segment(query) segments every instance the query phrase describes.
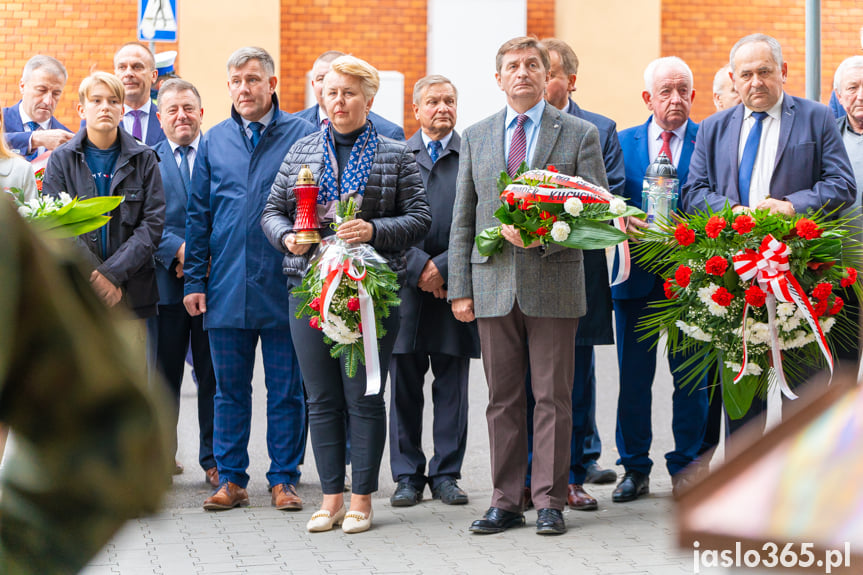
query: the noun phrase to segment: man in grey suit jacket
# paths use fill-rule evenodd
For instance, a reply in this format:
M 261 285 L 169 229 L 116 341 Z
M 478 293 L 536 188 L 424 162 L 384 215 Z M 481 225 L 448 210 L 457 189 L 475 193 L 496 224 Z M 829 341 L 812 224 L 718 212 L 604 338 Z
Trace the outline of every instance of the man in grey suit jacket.
M 787 63 L 783 62 L 781 46 L 774 38 L 763 34 L 752 34 L 739 40 L 730 51 L 731 77 L 743 103 L 705 119 L 698 133 L 687 180 L 681 196 L 682 207 L 688 212 L 722 209 L 727 203 L 736 210 L 763 209 L 788 216 L 822 208 L 827 211 L 854 204 L 856 188 L 852 168 L 831 110 L 822 104 L 790 96 L 782 89 L 787 73 Z M 733 432 L 751 419 L 759 419 L 763 427 L 766 417 L 766 402 L 755 399 L 748 414 L 739 420 L 726 420 L 726 429 Z
M 500 203 L 497 182 L 500 172 L 525 160 L 531 167 L 544 168 L 553 164 L 561 173 L 580 176 L 593 183 L 607 187 L 598 132 L 593 125 L 545 104 L 544 95 L 550 67 L 547 48 L 535 38 L 520 37 L 503 43 L 496 56 L 497 82 L 506 95 L 507 108 L 465 130 L 462 141 L 457 188 L 450 239 L 448 293 L 456 319 L 463 321 L 477 320 L 489 393 L 488 421 L 494 491 L 490 510 L 470 527 L 474 533 L 496 533 L 523 523 L 522 497 L 527 458 L 524 378 L 530 361 L 535 410 L 532 498 L 538 510 L 537 534 L 559 534 L 566 531 L 562 511 L 566 503 L 567 475 L 572 418 L 571 395 L 574 370 L 574 350 L 578 319 L 586 313 L 582 252 L 553 245 L 542 249 L 538 241 L 525 247 L 513 226 L 503 226 L 503 236 L 507 241 L 501 253 L 482 258 L 474 246 L 475 234 L 498 223 L 493 214 Z
M 330 69 L 330 63 L 337 58 L 346 54 L 339 51 L 331 50 L 320 55 L 313 64 L 312 73 L 312 86 L 316 95 L 317 104 L 293 114 L 323 129 L 328 119 L 323 104 L 322 92 L 323 86 L 323 79 Z M 369 112 L 368 117 L 379 134 L 397 140 L 405 140 L 405 135 L 402 128 L 373 112 Z

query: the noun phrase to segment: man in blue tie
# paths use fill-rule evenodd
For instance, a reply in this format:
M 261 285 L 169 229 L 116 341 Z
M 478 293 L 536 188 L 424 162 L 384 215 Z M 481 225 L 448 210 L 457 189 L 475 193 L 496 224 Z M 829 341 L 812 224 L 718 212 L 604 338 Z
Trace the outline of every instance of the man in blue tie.
M 739 40 L 730 51 L 731 78 L 743 103 L 711 116 L 702 123 L 693 154 L 689 176 L 681 196 L 682 207 L 688 212 L 718 210 L 729 204 L 736 210 L 763 209 L 790 216 L 820 209 L 830 212 L 840 207 L 854 205 L 856 188 L 853 171 L 837 125 L 829 108 L 819 103 L 787 95 L 783 89 L 787 74 L 787 63 L 783 61 L 781 46 L 775 38 L 762 34 L 752 34 Z M 732 432 L 749 420 L 759 418 L 764 423 L 766 402 L 755 399 L 749 413 L 740 420 L 727 421 Z
M 653 464 L 649 453 L 652 441 L 652 388 L 657 362 L 657 336 L 645 341 L 635 327 L 648 311 L 649 302 L 663 299 L 663 279 L 633 261 L 629 280 L 611 288 L 615 318 L 620 390 L 618 399 L 616 443 L 625 474 L 612 495 L 613 502 L 631 501 L 649 492 L 649 476 Z M 632 204 L 641 208 L 643 177 L 648 166 L 663 152 L 674 165 L 681 180 L 686 178 L 698 127 L 689 117 L 695 93 L 692 72 L 682 59 L 672 56 L 654 60 L 645 68 L 643 100 L 652 114 L 644 124 L 623 130 L 619 134 L 625 165 L 625 195 Z M 686 358 L 669 350 L 668 359 L 674 380 L 672 425 L 675 449 L 666 454 L 666 466 L 676 493 L 684 481 L 683 469 L 694 461 L 702 444 L 707 419 L 708 393 L 702 382 L 685 388 L 682 384 L 687 375 L 680 367 Z M 637 218 L 628 218 L 629 232 L 636 233 L 648 224 Z
M 469 367 L 471 358 L 479 357 L 479 341 L 475 322 L 463 323 L 456 320 L 446 299 L 448 271 L 448 246 L 459 162 L 460 136 L 455 130 L 457 114 L 457 90 L 445 76 L 434 75 L 421 78 L 414 86 L 413 109 L 421 128 L 406 142 L 416 157 L 432 213 L 432 226 L 424 239 L 407 250 L 407 282 L 401 291 L 400 327 L 389 369 L 392 390 L 390 413 L 390 459 L 393 478 L 398 484 L 390 502 L 395 506 L 411 506 L 419 503 L 427 483 L 433 497 L 448 505 L 466 504 L 469 496 L 457 485 L 466 449 L 467 431 Z M 429 367 L 434 375 L 432 386 L 434 455 L 428 463 L 422 449 L 423 387 Z
M 170 389 L 177 409 L 179 404 L 187 346 L 190 346 L 197 382 L 199 438 L 199 462 L 205 473 L 205 479 L 214 489 L 219 486 L 218 472 L 213 452 L 213 410 L 216 385 L 207 333 L 203 328 L 203 317 L 191 317 L 183 305 L 183 266 L 185 259 L 186 206 L 191 189 L 191 174 L 201 142 L 201 124 L 203 112 L 200 96 L 194 85 L 181 79 L 171 79 L 165 82 L 157 98 L 158 117 L 167 137 L 153 147 L 160 158 L 159 167 L 165 192 L 166 217 L 160 243 L 155 253 L 156 277 L 159 293 L 158 315 L 148 318 L 148 340 L 151 354 Z M 173 412 L 175 429 L 178 411 Z M 182 470 L 178 463 L 175 469 Z
M 55 59 L 44 55 L 35 55 L 25 64 L 19 86 L 22 98 L 17 104 L 3 109 L 3 118 L 7 141 L 11 149 L 16 153 L 32 160 L 42 153 L 52 150 L 71 139 L 74 134 L 53 116 L 55 109 L 64 89 L 67 79 L 67 72 L 62 63 Z
M 150 90 L 158 75 L 153 54 L 145 45 L 138 42 L 130 42 L 123 45 L 114 55 L 115 74 L 122 82 L 125 90 L 124 115 L 121 126 L 136 139 L 151 147 L 166 137 L 157 116 L 157 109 L 150 99 Z
M 296 491 L 305 442 L 305 407 L 300 370 L 290 335 L 288 301 L 282 267 L 283 254 L 272 247 L 258 224 L 283 157 L 297 140 L 317 130 L 312 124 L 279 110 L 274 59 L 263 48 L 247 47 L 235 51 L 228 60 L 228 89 L 233 102 L 231 117 L 207 131 L 196 154 L 191 193 L 187 209 L 186 231 L 184 305 L 192 317 L 204 314 L 204 328 L 208 331 L 217 387 L 214 426 L 214 453 L 221 484 L 217 492 L 203 503 L 206 510 L 222 510 L 250 504 L 247 493 L 249 456 L 247 451 L 251 422 L 252 377 L 257 346 L 260 339 L 267 392 L 267 445 L 271 463 L 267 476 L 272 492 L 272 504 L 279 510 L 302 510 L 302 502 Z

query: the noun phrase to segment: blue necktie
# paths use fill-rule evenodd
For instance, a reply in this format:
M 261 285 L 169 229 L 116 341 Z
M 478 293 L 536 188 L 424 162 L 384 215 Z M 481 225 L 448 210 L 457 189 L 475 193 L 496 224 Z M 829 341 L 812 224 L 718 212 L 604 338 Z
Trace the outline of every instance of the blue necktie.
M 190 150 L 190 146 L 179 146 L 178 149 L 180 153 L 181 159 L 179 166 L 179 169 L 185 190 L 187 195 L 189 194 L 191 186 L 190 171 L 190 165 L 188 157 L 188 154 Z
M 250 122 L 248 127 L 252 133 L 251 138 L 251 143 L 253 148 L 256 147 L 261 138 L 261 133 L 263 128 L 263 124 L 259 122 Z
M 765 112 L 753 112 L 752 115 L 755 121 L 748 135 L 745 145 L 739 168 L 738 183 L 738 187 L 740 199 L 740 204 L 744 206 L 749 206 L 749 195 L 752 175 L 762 132 L 762 121 L 769 115 Z
M 429 154 L 433 162 L 436 163 L 440 156 L 442 151 L 442 145 L 440 141 L 434 141 L 434 140 L 428 143 Z
M 32 133 L 42 128 L 37 122 L 33 121 L 28 121 L 26 124 L 29 128 Z M 32 153 L 25 156 L 26 161 L 31 161 L 37 157 L 39 153 L 39 147 L 33 149 Z

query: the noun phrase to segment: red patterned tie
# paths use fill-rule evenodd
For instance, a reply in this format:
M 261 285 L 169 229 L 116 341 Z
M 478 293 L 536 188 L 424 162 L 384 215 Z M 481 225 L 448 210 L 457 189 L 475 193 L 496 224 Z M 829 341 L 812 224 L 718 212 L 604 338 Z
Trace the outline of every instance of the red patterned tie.
M 524 124 L 529 117 L 524 114 L 517 115 L 517 123 L 511 139 L 509 155 L 507 163 L 507 173 L 513 178 L 518 169 L 526 157 L 526 135 L 524 129 Z
M 670 131 L 664 131 L 660 134 L 663 141 L 662 146 L 660 150 L 660 154 L 664 152 L 669 161 L 673 163 L 673 159 L 672 154 L 670 148 L 670 141 L 674 134 Z

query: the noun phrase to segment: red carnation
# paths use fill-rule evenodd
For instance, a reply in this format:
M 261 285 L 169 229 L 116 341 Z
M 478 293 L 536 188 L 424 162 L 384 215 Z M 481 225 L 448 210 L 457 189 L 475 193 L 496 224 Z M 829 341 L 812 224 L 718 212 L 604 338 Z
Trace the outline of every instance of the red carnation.
M 721 276 L 725 274 L 728 266 L 727 260 L 721 256 L 714 256 L 705 261 L 705 269 L 706 273 L 717 276 Z
M 734 295 L 727 291 L 726 287 L 720 287 L 714 293 L 711 297 L 713 301 L 721 306 L 726 307 L 731 304 L 732 300 L 734 299 Z
M 665 293 L 666 299 L 674 299 L 678 297 L 678 296 L 673 289 L 673 284 L 670 278 L 664 282 L 663 287 Z
M 750 306 L 757 307 L 761 307 L 765 304 L 766 296 L 767 295 L 758 285 L 753 285 L 745 291 L 745 300 Z
M 829 304 L 827 300 L 819 300 L 814 307 L 814 312 L 817 317 L 822 317 L 828 311 Z
M 732 225 L 732 228 L 742 235 L 748 233 L 755 227 L 755 223 L 754 219 L 750 216 L 745 214 L 741 214 L 736 217 Z
M 347 309 L 352 312 L 359 311 L 360 307 L 359 297 L 350 297 L 347 302 Z
M 813 297 L 819 300 L 823 300 L 828 299 L 832 292 L 832 285 L 828 283 L 823 282 L 818 284 L 817 284 L 812 293 Z
M 511 206 L 515 206 L 516 202 L 515 196 L 514 192 L 510 192 L 505 193 L 504 200 Z
M 840 280 L 840 285 L 847 288 L 855 283 L 857 278 L 857 270 L 851 267 L 847 267 L 846 270 L 847 275 Z
M 363 325 L 362 327 L 362 322 L 358 322 L 357 330 L 361 333 L 362 333 Z
M 548 229 L 544 227 L 540 227 L 536 230 L 536 234 L 539 236 L 544 236 L 548 233 Z
M 547 171 L 553 172 L 555 173 L 559 173 L 559 171 L 556 167 L 552 165 L 548 165 L 547 167 Z
M 695 232 L 689 228 L 685 223 L 681 223 L 677 225 L 674 235 L 676 239 L 680 245 L 684 247 L 690 245 L 694 242 L 695 238 Z
M 726 220 L 718 216 L 713 216 L 709 218 L 705 228 L 706 235 L 710 238 L 714 238 L 718 237 L 720 233 L 726 226 Z
M 834 301 L 834 305 L 830 308 L 829 313 L 834 316 L 840 312 L 844 305 L 844 300 L 840 297 L 837 296 Z
M 312 310 L 316 311 L 320 311 L 321 307 L 321 302 L 320 297 L 315 297 L 309 304 L 309 306 Z
M 821 236 L 822 231 L 814 221 L 806 218 L 801 218 L 796 225 L 796 231 L 799 236 L 809 240 L 817 238 Z
M 549 219 L 553 219 L 554 217 L 553 215 L 546 211 L 541 211 L 539 215 L 540 219 L 545 220 Z
M 319 330 L 321 330 L 319 317 L 315 316 L 309 320 L 309 326 L 314 329 Z
M 675 272 L 675 279 L 677 283 L 681 288 L 685 288 L 689 285 L 692 272 L 691 268 L 681 265 Z
M 523 200 L 521 206 L 520 210 L 526 211 L 530 209 L 534 204 L 534 202 L 530 200 Z

